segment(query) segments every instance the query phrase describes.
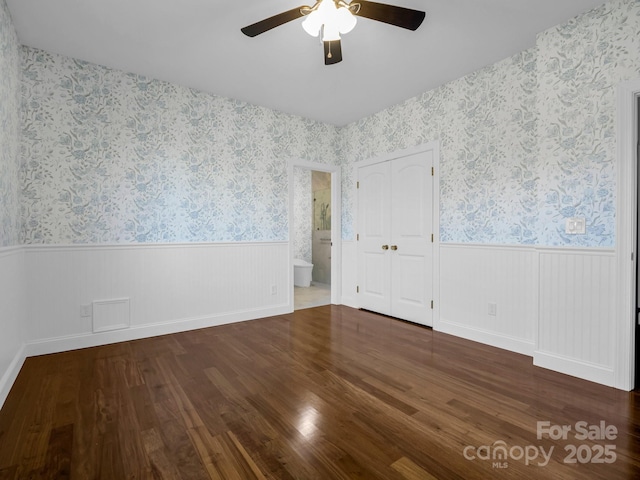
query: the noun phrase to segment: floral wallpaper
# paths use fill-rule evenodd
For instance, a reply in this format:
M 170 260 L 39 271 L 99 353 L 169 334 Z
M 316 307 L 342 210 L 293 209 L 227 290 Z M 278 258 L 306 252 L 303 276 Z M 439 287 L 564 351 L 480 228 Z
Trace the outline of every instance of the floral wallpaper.
M 300 167 L 294 167 L 294 236 L 293 241 L 294 257 L 312 263 L 312 244 L 313 216 L 312 211 L 313 207 L 312 188 L 312 171 L 308 169 Z
M 354 237 L 354 162 L 430 141 L 440 141 L 440 241 L 447 242 L 560 246 L 610 247 L 615 246 L 615 145 L 616 85 L 622 81 L 640 76 L 640 0 L 613 0 L 604 5 L 540 34 L 535 47 L 505 60 L 348 126 L 341 132 L 340 151 L 345 165 L 343 192 L 343 231 L 347 239 Z M 566 218 L 585 217 L 587 226 L 586 235 L 568 235 L 564 233 Z
M 22 240 L 26 243 L 171 242 L 176 241 L 262 241 L 287 239 L 287 160 L 294 158 L 342 165 L 343 193 L 342 230 L 345 241 L 355 237 L 355 162 L 434 140 L 440 143 L 440 233 L 442 242 L 561 246 L 611 247 L 615 245 L 615 136 L 616 84 L 640 76 L 640 0 L 614 0 L 539 35 L 534 47 L 374 115 L 339 128 L 22 46 L 22 136 L 21 203 L 15 190 L 15 163 L 11 160 L 17 134 L 2 143 L 0 166 L 0 221 L 2 245 L 14 243 L 19 224 L 16 205 L 21 204 Z M 16 62 L 15 34 L 2 31 L 2 63 Z M 585 217 L 586 235 L 564 235 L 566 217 Z M 13 92 L 6 82 L 0 86 L 2 122 L 15 122 L 15 115 L 4 98 Z M 304 246 L 296 253 L 305 258 Z M 0 20 L 6 22 L 6 7 Z
M 616 138 L 616 86 L 622 81 L 640 77 L 640 0 L 615 0 L 571 20 L 567 23 L 542 33 L 538 37 L 538 90 L 539 120 L 538 125 L 539 149 L 539 204 L 538 232 L 546 245 L 615 246 Z M 565 235 L 564 230 L 565 219 L 571 217 L 586 217 L 587 235 Z
M 263 108 L 30 48 L 22 47 L 22 96 L 23 113 L 22 130 L 23 241 L 29 243 L 283 241 L 288 239 L 287 161 L 292 158 L 336 163 L 336 127 L 311 121 Z
M 423 143 L 438 140 L 440 144 L 440 222 L 441 242 L 503 243 L 508 244 L 536 244 L 539 239 L 535 230 L 537 177 L 535 169 L 536 159 L 536 51 L 531 49 L 360 121 L 346 127 L 341 148 L 347 164 Z M 349 212 L 353 207 L 353 168 L 345 168 L 346 184 L 343 193 L 343 203 Z M 343 214 L 343 228 L 353 236 L 353 213 Z
M 19 172 L 20 160 L 19 156 L 20 134 L 20 72 L 19 45 L 16 33 L 8 10 L 4 0 L 0 0 L 0 71 L 2 75 L 0 83 L 0 247 L 4 247 L 19 244 L 20 238 L 20 181 Z

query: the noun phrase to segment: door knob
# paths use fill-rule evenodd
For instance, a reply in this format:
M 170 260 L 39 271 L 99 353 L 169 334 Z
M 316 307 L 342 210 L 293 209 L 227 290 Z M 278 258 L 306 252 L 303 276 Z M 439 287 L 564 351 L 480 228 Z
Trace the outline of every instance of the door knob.
M 390 249 L 394 251 L 398 250 L 398 246 L 397 245 L 393 245 L 389 248 L 392 248 Z
M 387 245 L 382 245 L 382 250 L 388 250 L 389 248 L 389 246 Z

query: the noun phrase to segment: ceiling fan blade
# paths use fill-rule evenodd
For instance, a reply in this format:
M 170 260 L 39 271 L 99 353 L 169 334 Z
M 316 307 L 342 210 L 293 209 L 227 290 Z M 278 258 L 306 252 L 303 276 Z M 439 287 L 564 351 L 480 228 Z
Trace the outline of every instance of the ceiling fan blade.
M 254 37 L 267 31 L 303 16 L 301 9 L 304 7 L 299 7 L 273 16 L 245 27 L 241 28 L 242 33 L 250 37 Z
M 425 12 L 392 5 L 385 4 L 364 0 L 355 0 L 354 3 L 360 3 L 360 9 L 353 13 L 358 16 L 363 17 L 382 22 L 392 25 L 415 31 L 421 24 L 426 16 Z
M 342 61 L 341 42 L 339 39 L 334 41 L 324 41 L 324 57 L 325 65 L 330 65 L 338 63 Z

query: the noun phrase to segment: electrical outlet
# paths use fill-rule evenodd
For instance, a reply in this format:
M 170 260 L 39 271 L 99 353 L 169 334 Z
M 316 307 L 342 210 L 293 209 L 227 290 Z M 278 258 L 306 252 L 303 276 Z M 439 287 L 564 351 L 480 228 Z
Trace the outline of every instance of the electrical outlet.
M 567 218 L 565 226 L 565 233 L 572 235 L 582 235 L 586 233 L 586 223 L 585 218 Z
M 277 287 L 276 285 L 272 285 L 271 288 L 271 295 L 277 295 Z
M 92 305 L 90 304 L 84 304 L 80 306 L 80 316 L 83 317 L 91 317 L 92 315 Z
M 495 303 L 489 303 L 488 306 L 488 315 L 492 316 L 496 316 L 497 314 L 497 304 Z

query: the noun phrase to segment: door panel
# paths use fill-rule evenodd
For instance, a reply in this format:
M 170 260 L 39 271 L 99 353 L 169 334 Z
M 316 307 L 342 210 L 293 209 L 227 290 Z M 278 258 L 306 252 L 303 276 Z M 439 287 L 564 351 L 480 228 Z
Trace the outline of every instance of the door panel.
M 425 304 L 427 300 L 423 275 L 425 265 L 423 257 L 419 256 L 406 255 L 399 254 L 393 261 L 398 264 L 399 277 L 397 287 L 394 283 L 394 291 L 397 292 L 397 303 L 412 306 L 421 306 Z
M 358 251 L 358 275 L 360 292 L 359 297 L 361 307 L 425 325 L 432 325 L 431 303 L 433 288 L 432 273 L 433 269 L 431 232 L 432 228 L 432 182 L 431 167 L 433 163 L 432 152 L 428 151 L 364 167 L 358 170 L 359 187 L 358 194 L 358 230 L 359 234 Z
M 388 295 L 388 280 L 384 277 L 384 273 L 387 269 L 388 257 L 381 252 L 369 252 L 363 254 L 364 277 L 366 280 L 360 288 L 360 290 L 364 295 L 373 297 L 372 300 L 376 302 L 380 301 L 385 302 Z M 383 308 L 386 310 L 386 304 Z
M 390 258 L 387 250 L 383 250 L 381 246 L 389 244 L 391 211 L 390 202 L 389 165 L 383 163 L 359 168 L 358 211 L 359 226 L 358 259 L 359 297 L 362 308 L 368 309 L 390 315 L 390 306 L 389 302 L 391 285 L 390 270 Z
M 432 243 L 431 239 L 432 225 L 432 181 L 431 168 L 433 161 L 431 152 L 423 152 L 394 160 L 391 163 L 392 199 L 391 244 L 397 246 L 397 250 L 392 251 L 392 271 L 391 276 L 392 290 L 391 307 L 394 316 L 425 325 L 432 325 L 431 301 L 432 297 Z
M 399 159 L 393 161 L 391 166 L 392 188 L 392 230 L 394 239 L 403 238 L 412 238 L 421 239 L 426 235 L 425 214 L 425 194 L 427 177 L 426 176 L 427 167 L 420 164 L 424 159 L 412 156 Z M 431 224 L 428 229 L 430 234 Z

